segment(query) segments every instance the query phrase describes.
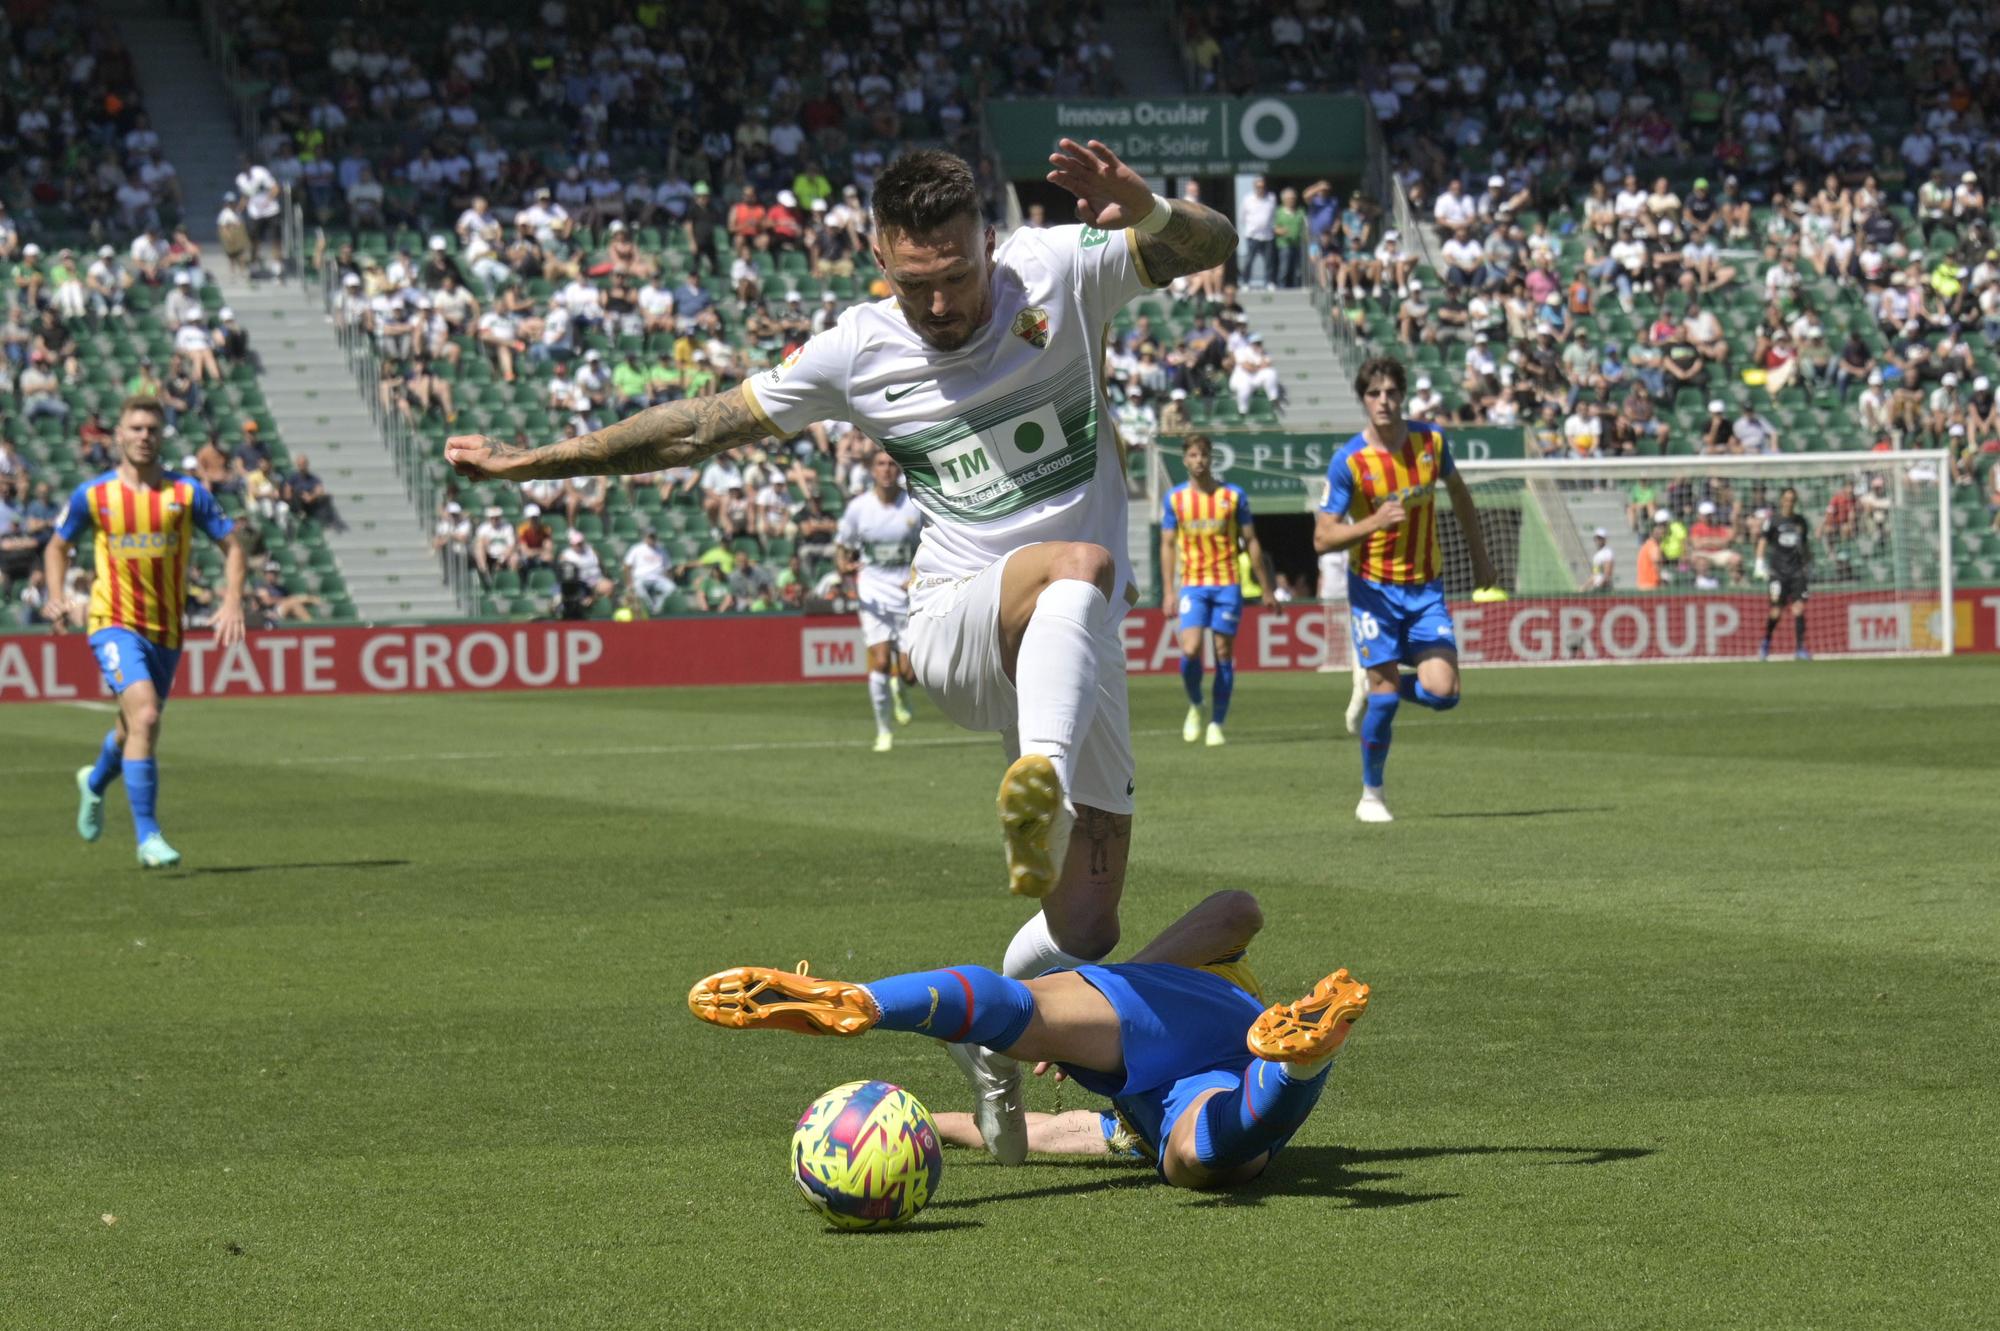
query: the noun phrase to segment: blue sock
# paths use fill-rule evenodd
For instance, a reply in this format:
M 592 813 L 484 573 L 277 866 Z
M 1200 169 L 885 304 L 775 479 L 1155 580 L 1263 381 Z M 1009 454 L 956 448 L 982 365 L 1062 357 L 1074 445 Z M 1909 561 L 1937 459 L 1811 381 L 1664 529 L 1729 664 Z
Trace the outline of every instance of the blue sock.
M 1210 1097 L 1200 1109 L 1195 1128 L 1196 1159 L 1214 1171 L 1234 1168 L 1285 1144 L 1315 1107 L 1331 1068 L 1323 1068 L 1309 1080 L 1293 1081 L 1286 1065 L 1259 1059 L 1248 1065 L 1239 1089 Z
M 1225 721 L 1231 700 L 1235 670 L 1232 658 L 1217 661 L 1213 694 L 1214 700 L 1212 720 L 1218 726 Z
M 93 794 L 102 795 L 112 781 L 118 779 L 123 767 L 122 742 L 115 728 L 106 734 L 88 780 L 88 785 Z
M 1012 1046 L 1024 1033 L 1036 1008 L 1032 994 L 1025 984 L 974 964 L 945 969 L 904 974 L 865 984 L 882 1014 L 880 1025 L 886 1029 L 925 1033 L 954 1043 L 968 1041 L 1002 1051 Z
M 1396 694 L 1371 692 L 1368 696 L 1367 709 L 1362 722 L 1361 735 L 1364 785 L 1378 789 L 1383 783 L 1384 770 L 1392 738 L 1393 721 L 1400 704 L 1400 697 Z
M 160 829 L 155 817 L 158 778 L 155 760 L 145 759 L 125 763 L 124 772 L 136 837 L 139 842 L 144 842 L 148 837 L 159 833 Z
M 1415 702 L 1435 711 L 1449 711 L 1458 705 L 1459 695 L 1454 693 L 1445 695 L 1434 694 L 1421 684 L 1415 672 L 1405 672 L 1399 676 L 1399 695 L 1401 699 Z
M 1184 655 L 1181 659 L 1181 675 L 1187 695 L 1192 705 L 1199 706 L 1202 701 L 1203 660 L 1199 655 Z

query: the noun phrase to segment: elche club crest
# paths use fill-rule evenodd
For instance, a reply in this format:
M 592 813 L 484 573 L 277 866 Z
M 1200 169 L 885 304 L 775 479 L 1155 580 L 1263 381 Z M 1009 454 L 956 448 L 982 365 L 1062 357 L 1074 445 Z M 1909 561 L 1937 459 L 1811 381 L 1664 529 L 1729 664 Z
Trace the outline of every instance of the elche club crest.
M 1011 331 L 1039 350 L 1047 346 L 1049 339 L 1049 317 L 1044 307 L 1028 307 L 1019 313 L 1013 323 Z

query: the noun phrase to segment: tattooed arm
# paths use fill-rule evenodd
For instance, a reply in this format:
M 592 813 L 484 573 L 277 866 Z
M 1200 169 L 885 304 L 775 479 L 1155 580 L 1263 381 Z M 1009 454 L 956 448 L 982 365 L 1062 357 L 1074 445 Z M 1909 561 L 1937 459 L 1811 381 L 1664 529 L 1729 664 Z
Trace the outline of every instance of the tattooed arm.
M 1077 196 L 1076 214 L 1080 221 L 1109 232 L 1147 220 L 1157 206 L 1149 186 L 1105 144 L 1094 139 L 1083 145 L 1065 137 L 1049 159 L 1052 167 L 1046 179 Z M 1236 249 L 1238 235 L 1229 220 L 1206 206 L 1182 200 L 1168 202 L 1170 215 L 1164 228 L 1155 234 L 1138 234 L 1138 257 L 1145 275 L 1161 286 L 1178 277 L 1210 269 L 1224 262 Z
M 677 400 L 649 408 L 598 431 L 542 448 L 522 448 L 483 436 L 454 436 L 446 441 L 445 458 L 461 475 L 473 480 L 501 479 L 513 482 L 591 475 L 641 474 L 695 465 L 718 452 L 771 435 L 772 427 L 741 387 L 713 396 Z
M 1172 214 L 1164 229 L 1153 235 L 1137 233 L 1138 255 L 1144 274 L 1159 286 L 1164 286 L 1176 278 L 1211 269 L 1225 262 L 1237 249 L 1238 235 L 1230 221 L 1212 208 L 1185 200 L 1175 200 L 1168 203 Z

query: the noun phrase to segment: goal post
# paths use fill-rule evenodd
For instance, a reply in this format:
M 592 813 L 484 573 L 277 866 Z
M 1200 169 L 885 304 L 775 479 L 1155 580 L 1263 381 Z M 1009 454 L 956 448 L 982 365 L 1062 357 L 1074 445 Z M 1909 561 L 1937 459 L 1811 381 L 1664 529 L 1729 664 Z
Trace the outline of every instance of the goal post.
M 1708 457 L 1460 461 L 1456 464 L 1479 509 L 1482 534 L 1507 601 L 1474 603 L 1471 559 L 1442 486 L 1435 496 L 1446 594 L 1452 606 L 1461 661 L 1471 666 L 1753 660 L 1760 654 L 1772 599 L 1772 577 L 1757 575 L 1759 511 L 1774 507 L 1790 486 L 1812 531 L 1804 613 L 1806 650 L 1823 657 L 1948 654 L 1955 648 L 1949 457 L 1943 449 Z M 1324 473 L 1269 466 L 1278 459 L 1217 451 L 1218 474 L 1255 492 L 1260 512 L 1316 508 L 1324 492 Z M 1320 670 L 1349 670 L 1351 634 L 1343 574 L 1315 578 L 1326 649 Z M 1656 586 L 1640 586 L 1639 557 L 1659 511 L 1671 512 Z M 1138 453 L 1152 516 L 1169 481 L 1158 441 Z M 1726 540 L 1710 551 L 1695 548 L 1702 503 L 1716 504 L 1713 526 L 1726 527 Z M 1158 543 L 1157 528 L 1135 521 L 1134 564 L 1145 568 Z M 1788 604 L 1772 638 L 1771 655 L 1790 657 L 1796 641 Z M 1611 555 L 1607 585 L 1591 587 L 1598 528 Z
M 1473 604 L 1471 557 L 1444 494 L 1437 497 L 1446 590 L 1458 624 L 1461 659 L 1478 665 L 1741 660 L 1759 657 L 1773 599 L 1787 601 L 1770 642 L 1771 656 L 1791 656 L 1797 644 L 1790 601 L 1800 588 L 1757 560 L 1758 535 L 1787 487 L 1797 492 L 1797 512 L 1811 527 L 1802 646 L 1816 657 L 1951 653 L 1953 646 L 1949 455 L 1933 451 L 1637 459 L 1460 462 L 1458 467 L 1479 508 L 1481 531 L 1507 602 Z

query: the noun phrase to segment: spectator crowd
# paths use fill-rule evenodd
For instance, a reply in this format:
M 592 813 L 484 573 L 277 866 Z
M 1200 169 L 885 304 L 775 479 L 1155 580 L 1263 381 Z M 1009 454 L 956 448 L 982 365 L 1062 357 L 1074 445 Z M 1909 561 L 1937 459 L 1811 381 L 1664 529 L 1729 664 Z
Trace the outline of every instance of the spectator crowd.
M 268 435 L 256 379 L 262 364 L 234 310 L 216 300 L 206 254 L 180 223 L 189 202 L 150 119 L 117 25 L 84 5 L 14 6 L 0 27 L 10 60 L 0 119 L 0 144 L 8 169 L 0 178 L 0 349 L 11 392 L 0 418 L 0 625 L 33 627 L 46 620 L 52 599 L 43 583 L 42 556 L 73 486 L 116 465 L 111 436 L 121 402 L 130 397 L 153 397 L 165 410 L 166 463 L 202 480 L 239 519 L 239 538 L 254 558 L 250 610 L 269 624 L 321 617 L 339 608 L 319 591 L 338 578 L 301 575 L 307 556 L 295 543 L 311 526 L 339 524 L 333 500 L 305 457 L 288 458 Z M 189 566 L 189 618 L 200 624 L 214 600 L 204 547 Z M 68 599 L 80 629 L 94 571 L 88 557 L 71 563 Z M 252 232 L 267 240 L 261 204 L 251 202 Z
M 1697 0 L 1668 7 L 1571 2 L 1504 14 L 1489 4 L 1406 0 L 1385 11 L 1333 0 L 1265 7 L 1237 0 L 1182 4 L 1183 56 L 1198 91 L 1359 91 L 1372 104 L 1422 235 L 1407 235 L 1366 198 L 1337 199 L 1327 181 L 1303 189 L 1305 267 L 1364 337 L 1400 347 L 1427 369 L 1436 411 L 1449 420 L 1523 426 L 1542 455 L 1601 456 L 1660 451 L 1763 452 L 1782 447 L 1950 448 L 1957 480 L 1974 485 L 2000 449 L 1991 348 L 2000 333 L 2000 255 L 1990 190 L 2000 175 L 2000 53 L 1990 6 L 1935 1 L 1794 6 Z M 1280 227 L 1250 258 L 1282 279 L 1291 261 L 1269 254 L 1288 232 Z
M 656 402 L 723 392 L 830 325 L 850 301 L 888 294 L 869 259 L 873 175 L 902 144 L 942 141 L 985 168 L 972 117 L 996 92 L 1115 92 L 1113 53 L 1091 12 L 1038 4 L 837 11 L 814 33 L 766 54 L 767 16 L 748 6 L 710 24 L 676 26 L 669 11 L 542 6 L 527 32 L 471 10 L 428 17 L 436 42 L 376 36 L 365 22 L 310 19 L 289 2 L 233 8 L 238 58 L 265 81 L 257 168 L 293 190 L 332 237 L 323 253 L 337 324 L 375 350 L 382 408 L 421 432 L 475 427 L 530 441 L 581 433 Z M 586 542 L 642 543 L 618 519 L 635 503 L 650 523 L 690 517 L 696 530 L 670 530 L 675 607 L 775 606 L 785 595 L 838 594 L 830 553 L 800 531 L 838 516 L 844 497 L 865 486 L 872 441 L 831 420 L 791 445 L 739 451 L 726 461 L 746 483 L 733 491 L 712 475 L 633 478 L 589 491 L 519 496 L 552 523 L 559 556 L 580 528 Z M 1219 270 L 1183 281 L 1107 349 L 1107 384 L 1121 430 L 1138 443 L 1220 402 L 1246 417 L 1282 403 L 1282 380 Z M 488 496 L 452 494 L 436 516 L 438 548 L 507 602 L 561 574 L 560 561 L 535 559 L 525 511 L 502 507 L 511 540 L 478 535 Z M 745 545 L 776 594 L 756 597 L 721 576 Z M 627 586 L 620 596 L 635 610 L 650 603 Z M 759 72 L 747 94 L 740 74 L 745 61 Z

